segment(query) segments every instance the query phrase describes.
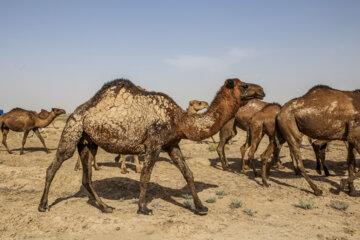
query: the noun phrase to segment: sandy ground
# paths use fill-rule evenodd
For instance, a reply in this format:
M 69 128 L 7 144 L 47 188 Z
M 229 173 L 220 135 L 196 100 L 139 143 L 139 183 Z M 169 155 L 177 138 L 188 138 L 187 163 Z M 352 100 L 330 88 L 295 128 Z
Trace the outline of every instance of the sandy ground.
M 149 201 L 148 206 L 153 209 L 155 215 L 149 216 L 137 215 L 137 200 L 139 193 L 139 174 L 135 173 L 135 166 L 129 161 L 127 174 L 121 174 L 119 166 L 114 161 L 115 155 L 99 150 L 97 157 L 101 170 L 92 172 L 95 189 L 105 202 L 116 209 L 110 214 L 104 214 L 89 201 L 87 193 L 81 185 L 82 172 L 73 170 L 77 158 L 77 154 L 63 164 L 54 179 L 49 196 L 50 212 L 40 213 L 37 209 L 43 189 L 46 169 L 54 157 L 64 122 L 55 122 L 59 129 L 47 128 L 42 134 L 51 151 L 50 155 L 45 153 L 37 136 L 28 137 L 24 155 L 19 155 L 22 133 L 9 132 L 8 145 L 15 152 L 10 156 L 2 145 L 0 149 L 0 239 L 192 239 L 359 239 L 360 197 L 351 197 L 344 193 L 336 195 L 332 192 L 338 185 L 340 179 L 347 175 L 345 146 L 340 142 L 333 142 L 327 155 L 327 161 L 332 177 L 319 176 L 315 170 L 315 156 L 305 139 L 302 151 L 305 166 L 314 182 L 324 191 L 323 196 L 316 197 L 304 179 L 294 175 L 288 149 L 285 145 L 281 152 L 281 160 L 286 168 L 282 170 L 272 169 L 268 189 L 262 186 L 260 177 L 254 178 L 252 171 L 240 173 L 240 159 L 239 148 L 245 138 L 245 133 L 239 130 L 233 145 L 227 145 L 227 155 L 230 161 L 231 172 L 222 171 L 216 151 L 209 151 L 209 140 L 202 143 L 183 140 L 180 145 L 195 178 L 198 194 L 209 210 L 206 216 L 197 216 L 184 205 L 184 196 L 189 193 L 185 180 L 166 154 L 162 153 L 154 168 L 147 194 Z M 329 205 L 335 200 L 340 200 L 350 205 L 346 211 L 336 210 Z M 315 202 L 312 210 L 305 210 L 299 206 L 299 199 Z M 231 208 L 230 203 L 235 200 L 241 200 L 244 204 L 239 208 Z M 256 157 L 264 150 L 268 139 L 264 139 L 260 145 Z M 208 203 L 204 200 L 216 197 L 216 203 Z M 358 179 L 354 186 L 360 190 L 360 184 Z M 224 190 L 225 196 L 215 195 Z M 252 217 L 244 210 L 254 213 Z M 260 162 L 256 164 L 260 173 Z

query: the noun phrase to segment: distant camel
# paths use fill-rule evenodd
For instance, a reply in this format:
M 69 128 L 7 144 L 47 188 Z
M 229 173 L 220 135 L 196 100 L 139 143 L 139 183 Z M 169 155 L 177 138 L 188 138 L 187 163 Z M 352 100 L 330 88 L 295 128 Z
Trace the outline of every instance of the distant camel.
M 276 145 L 287 141 L 290 151 L 295 171 L 299 172 L 306 180 L 314 191 L 315 195 L 320 196 L 322 192 L 311 180 L 305 171 L 302 161 L 300 150 L 301 141 L 304 134 L 314 139 L 318 139 L 327 141 L 336 140 L 347 141 L 349 145 L 347 162 L 349 175 L 348 179 L 342 179 L 338 191 L 339 192 L 344 189 L 345 185 L 348 184 L 350 195 L 355 195 L 356 193 L 353 181 L 360 176 L 360 172 L 354 174 L 354 162 L 355 162 L 353 150 L 354 148 L 360 153 L 360 92 L 354 91 L 342 91 L 331 88 L 327 86 L 316 86 L 309 90 L 304 96 L 290 100 L 282 107 L 277 117 L 277 130 L 275 136 L 275 141 Z
M 263 98 L 265 94 L 260 86 L 242 82 L 238 79 L 228 79 L 217 93 L 213 102 L 205 113 L 197 114 L 190 114 L 182 109 L 167 94 L 140 91 L 134 84 L 127 80 L 115 80 L 106 84 L 88 101 L 77 108 L 67 121 L 60 140 L 55 159 L 47 169 L 45 186 L 38 210 L 45 211 L 48 207 L 48 196 L 50 185 L 57 171 L 63 162 L 71 157 L 77 148 L 80 154 L 83 167 L 83 185 L 88 191 L 99 207 L 104 212 L 112 212 L 112 208 L 105 204 L 96 193 L 91 181 L 92 171 L 91 162 L 97 151 L 98 145 L 108 152 L 120 154 L 146 154 L 140 178 L 140 194 L 138 202 L 138 214 L 149 214 L 153 212 L 146 205 L 146 191 L 153 167 L 159 156 L 161 149 L 167 152 L 186 180 L 193 198 L 195 213 L 206 214 L 208 210 L 202 203 L 196 192 L 193 176 L 185 161 L 178 144 L 183 139 L 198 141 L 209 137 L 216 133 L 235 113 L 243 100 L 254 98 Z
M 281 147 L 275 146 L 275 150 L 273 147 L 274 145 L 275 123 L 276 117 L 282 107 L 276 103 L 270 103 L 272 104 L 267 104 L 264 108 L 254 114 L 250 120 L 249 124 L 249 128 L 247 134 L 247 138 L 246 145 L 251 147 L 248 154 L 249 158 L 249 161 L 252 165 L 253 170 L 255 177 L 257 174 L 255 168 L 254 160 L 254 155 L 262 138 L 263 138 L 264 134 L 268 135 L 269 139 L 269 144 L 265 151 L 261 154 L 262 168 L 262 181 L 265 187 L 269 186 L 266 179 L 266 174 L 275 161 L 278 165 L 278 168 L 284 168 L 279 162 L 279 154 Z M 266 167 L 267 161 L 271 154 L 273 154 L 272 160 L 268 167 Z M 245 152 L 242 147 L 242 158 L 244 158 Z
M 237 133 L 236 126 L 243 130 L 247 131 L 249 125 L 249 121 L 253 114 L 259 111 L 269 103 L 257 99 L 253 99 L 248 101 L 244 101 L 232 119 L 229 120 L 221 129 L 219 135 L 220 140 L 217 148 L 217 152 L 222 165 L 223 170 L 228 170 L 229 164 L 225 154 L 225 145 L 230 139 L 234 137 Z M 242 172 L 249 168 L 245 163 L 244 157 L 243 159 L 242 164 Z
M 16 108 L 0 116 L 0 125 L 2 132 L 3 136 L 3 140 L 2 142 L 5 147 L 10 154 L 13 153 L 9 149 L 6 142 L 8 132 L 10 130 L 18 132 L 24 132 L 20 154 L 23 154 L 23 149 L 28 135 L 31 130 L 35 133 L 42 143 L 44 147 L 46 152 L 49 153 L 49 151 L 46 146 L 44 141 L 38 129 L 43 128 L 47 126 L 58 116 L 62 114 L 65 114 L 65 110 L 56 108 L 52 108 L 52 110 L 48 115 L 46 110 L 42 110 L 39 114 L 33 111 L 30 111 L 19 108 Z

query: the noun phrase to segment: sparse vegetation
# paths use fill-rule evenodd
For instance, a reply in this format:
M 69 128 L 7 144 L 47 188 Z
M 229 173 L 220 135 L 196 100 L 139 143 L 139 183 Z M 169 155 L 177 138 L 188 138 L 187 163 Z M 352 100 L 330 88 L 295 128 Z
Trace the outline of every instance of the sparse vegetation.
M 242 207 L 243 203 L 243 201 L 236 199 L 232 200 L 232 201 L 230 205 L 230 208 L 238 208 Z
M 254 216 L 255 212 L 254 212 L 249 208 L 247 208 L 243 210 L 243 212 L 250 216 Z
M 182 197 L 187 200 L 192 200 L 193 199 L 192 195 L 188 194 L 183 194 Z
M 125 200 L 123 196 L 122 198 L 119 199 L 119 202 L 123 202 Z
M 194 204 L 193 199 L 184 199 L 184 202 L 183 203 L 185 207 L 191 209 L 195 209 L 195 205 Z
M 223 190 L 218 190 L 220 191 L 216 191 L 216 195 L 223 197 L 224 196 L 228 194 Z
M 217 145 L 215 144 L 210 144 L 208 149 L 209 149 L 210 152 L 216 151 Z
M 204 200 L 208 203 L 215 203 L 216 201 L 216 197 L 211 197 L 213 198 L 210 198 L 206 200 Z
M 313 208 L 315 203 L 311 200 L 307 201 L 302 200 L 304 199 L 299 198 L 299 201 L 300 207 L 306 210 L 309 210 Z
M 345 211 L 349 206 L 349 204 L 341 201 L 331 201 L 330 206 L 333 208 L 341 211 Z
M 132 201 L 133 204 L 137 204 L 139 200 L 138 198 L 133 198 Z

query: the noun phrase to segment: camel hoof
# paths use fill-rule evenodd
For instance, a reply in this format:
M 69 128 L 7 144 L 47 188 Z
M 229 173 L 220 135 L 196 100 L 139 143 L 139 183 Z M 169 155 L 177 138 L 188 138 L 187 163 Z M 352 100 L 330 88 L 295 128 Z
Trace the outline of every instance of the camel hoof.
M 205 206 L 203 206 L 200 208 L 195 209 L 195 214 L 200 215 L 206 215 L 208 211 L 208 208 Z
M 323 192 L 321 192 L 323 191 L 318 189 L 314 191 L 314 194 L 317 196 L 321 196 Z
M 108 206 L 105 207 L 101 209 L 103 213 L 112 213 L 113 212 L 113 208 Z
M 137 214 L 149 215 L 153 215 L 153 211 L 150 209 L 146 208 L 144 209 L 138 209 Z
M 278 169 L 285 169 L 285 167 L 283 165 L 279 164 L 277 165 Z
M 267 188 L 271 187 L 269 186 L 271 185 L 266 182 L 263 182 L 263 186 Z
M 97 171 L 101 170 L 101 168 L 99 167 L 95 168 L 97 167 L 93 168 Z
M 248 170 L 251 168 L 247 165 L 246 165 L 241 169 Z
M 321 170 L 320 169 L 316 169 L 316 171 L 320 176 L 321 174 Z
M 49 209 L 47 205 L 47 204 L 44 206 L 40 204 L 38 208 L 38 211 L 41 212 L 45 212 Z
M 129 172 L 126 170 L 121 170 L 121 174 L 127 174 Z

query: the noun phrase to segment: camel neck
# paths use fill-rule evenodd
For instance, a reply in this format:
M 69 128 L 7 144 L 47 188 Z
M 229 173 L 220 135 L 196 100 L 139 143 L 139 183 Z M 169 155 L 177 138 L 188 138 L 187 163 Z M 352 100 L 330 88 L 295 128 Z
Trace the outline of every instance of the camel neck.
M 193 114 L 185 113 L 183 119 L 181 119 L 182 132 L 183 132 L 187 139 L 198 141 L 209 137 L 213 135 L 219 131 L 224 124 L 232 118 L 235 114 L 239 106 L 239 101 L 233 95 L 228 96 L 220 92 L 219 92 L 210 106 L 206 112 L 198 114 Z
M 53 121 L 56 116 L 54 112 L 50 112 L 50 113 L 47 118 L 43 119 L 39 118 L 37 120 L 37 127 L 42 128 L 46 127 Z

